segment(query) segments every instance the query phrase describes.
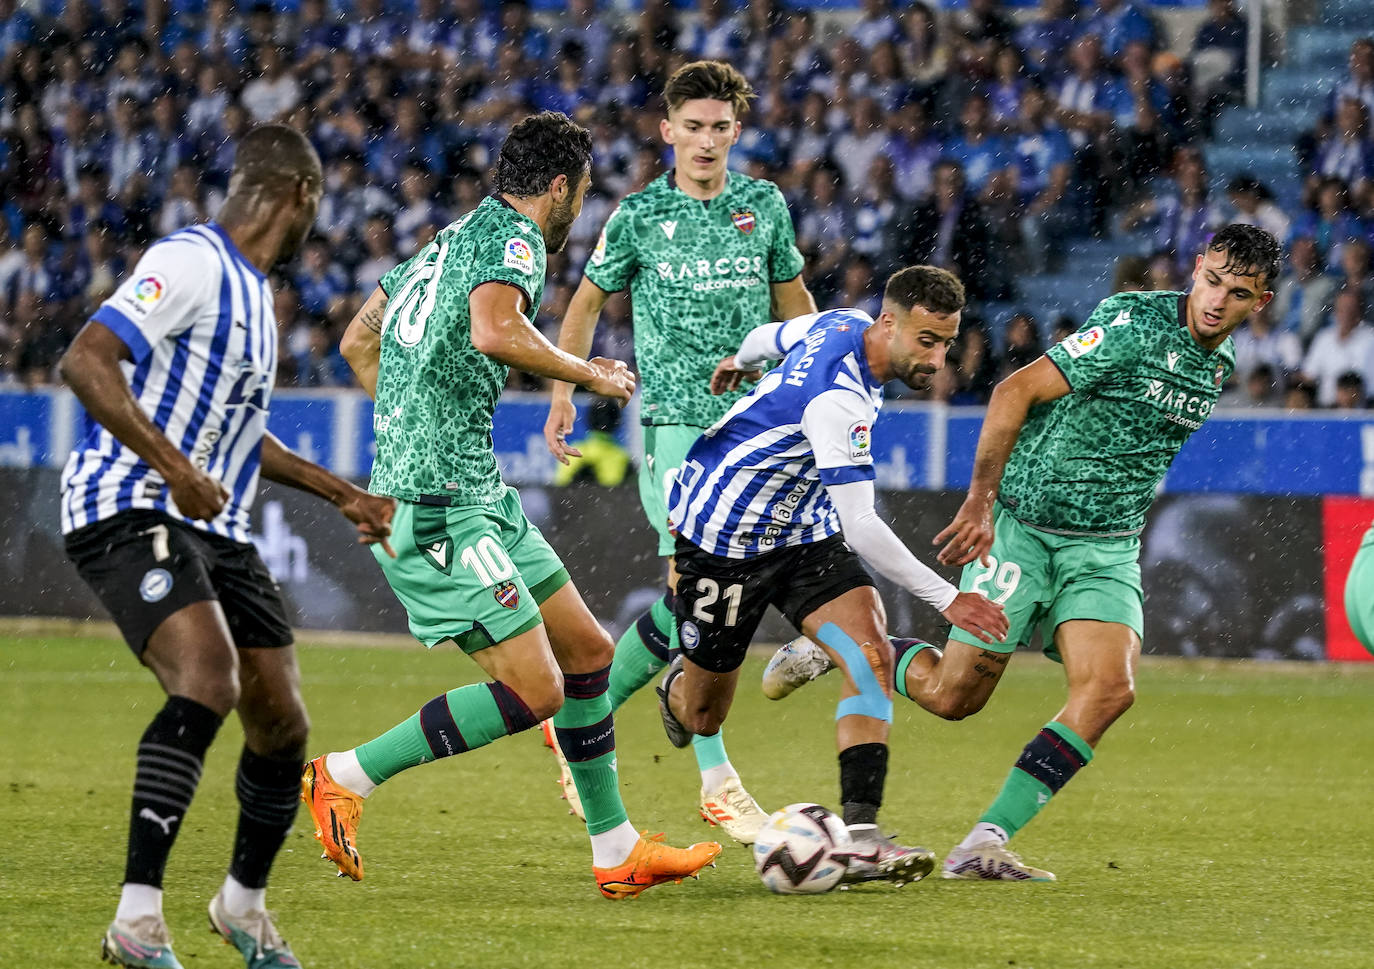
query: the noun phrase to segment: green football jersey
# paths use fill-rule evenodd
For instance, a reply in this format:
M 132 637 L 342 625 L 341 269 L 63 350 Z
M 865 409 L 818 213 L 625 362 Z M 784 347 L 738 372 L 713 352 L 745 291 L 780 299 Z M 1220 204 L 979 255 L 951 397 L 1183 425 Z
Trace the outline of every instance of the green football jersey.
M 1122 536 L 1138 533 L 1169 465 L 1188 438 L 1209 416 L 1234 365 L 1234 344 L 1229 337 L 1213 352 L 1198 345 L 1186 324 L 1186 294 L 1174 292 L 1128 292 L 1103 300 L 1080 330 L 1046 352 L 1072 388 L 1071 394 L 1031 409 L 1006 468 L 999 499 L 1015 517 L 1034 527 L 1062 534 Z
M 736 349 L 748 331 L 771 321 L 771 284 L 795 279 L 804 267 L 782 192 L 771 182 L 730 172 L 723 193 L 704 203 L 679 190 L 670 171 L 642 190 L 626 197 L 608 220 L 584 273 L 601 290 L 614 293 L 630 287 L 636 356 L 642 393 L 641 419 L 645 424 L 687 424 L 708 428 L 748 389 L 712 397 L 708 384 L 717 362 Z
M 379 283 L 388 297 L 381 336 L 381 352 L 374 417 L 377 451 L 370 488 L 374 492 L 412 501 L 423 495 L 446 496 L 455 504 L 487 504 L 505 494 L 491 438 L 493 412 L 507 378 L 508 367 L 477 351 L 471 341 L 470 291 L 485 282 L 512 284 L 526 295 L 530 314 L 540 305 L 546 266 L 545 243 L 539 226 L 497 197 L 488 197 L 473 211 L 445 227 L 427 247 L 386 274 Z

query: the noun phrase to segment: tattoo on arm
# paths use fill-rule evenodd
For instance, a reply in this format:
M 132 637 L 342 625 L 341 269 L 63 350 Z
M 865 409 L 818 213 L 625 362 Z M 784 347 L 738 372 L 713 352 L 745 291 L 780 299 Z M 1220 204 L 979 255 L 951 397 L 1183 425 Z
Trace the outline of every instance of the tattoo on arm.
M 380 334 L 382 329 L 386 306 L 386 301 L 382 300 L 376 305 L 363 311 L 360 322 L 374 333 Z

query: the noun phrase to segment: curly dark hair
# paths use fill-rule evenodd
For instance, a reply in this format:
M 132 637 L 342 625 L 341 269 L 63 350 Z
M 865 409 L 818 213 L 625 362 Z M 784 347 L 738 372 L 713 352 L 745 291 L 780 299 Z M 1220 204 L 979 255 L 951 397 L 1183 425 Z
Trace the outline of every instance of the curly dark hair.
M 1279 274 L 1282 254 L 1280 244 L 1272 234 L 1256 226 L 1245 224 L 1229 224 L 1214 234 L 1207 246 L 1208 251 L 1226 253 L 1226 263 L 1220 268 L 1225 272 L 1241 275 L 1251 275 L 1262 276 L 1266 287 L 1271 286 Z
M 494 174 L 494 188 L 496 192 L 519 197 L 530 197 L 544 194 L 558 175 L 566 175 L 574 185 L 591 167 L 592 143 L 590 132 L 560 112 L 546 111 L 524 118 L 512 128 L 501 147 Z
M 908 311 L 914 306 L 918 305 L 934 313 L 946 316 L 962 309 L 966 302 L 964 286 L 956 276 L 944 269 L 927 265 L 917 265 L 904 268 L 893 274 L 887 281 L 883 296 L 884 302 L 891 302 L 904 311 Z
M 677 70 L 669 79 L 664 90 L 664 100 L 670 111 L 679 109 L 685 101 L 702 99 L 723 101 L 731 104 L 738 119 L 747 112 L 750 102 L 756 95 L 748 79 L 734 67 L 722 61 L 703 60 L 689 63 Z

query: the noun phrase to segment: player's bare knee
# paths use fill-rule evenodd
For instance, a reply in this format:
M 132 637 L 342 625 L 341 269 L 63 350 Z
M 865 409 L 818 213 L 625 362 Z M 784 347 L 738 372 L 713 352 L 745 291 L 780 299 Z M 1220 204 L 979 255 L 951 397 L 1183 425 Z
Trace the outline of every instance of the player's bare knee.
M 986 703 L 986 697 L 973 696 L 955 692 L 938 692 L 922 705 L 929 712 L 947 721 L 959 721 L 979 712 Z
M 723 714 L 713 709 L 708 708 L 689 711 L 683 725 L 687 727 L 692 733 L 700 735 L 712 735 L 720 731 L 724 718 Z
M 561 674 L 535 683 L 526 682 L 505 684 L 528 707 L 537 722 L 553 717 L 561 709 L 565 698 L 563 678 Z

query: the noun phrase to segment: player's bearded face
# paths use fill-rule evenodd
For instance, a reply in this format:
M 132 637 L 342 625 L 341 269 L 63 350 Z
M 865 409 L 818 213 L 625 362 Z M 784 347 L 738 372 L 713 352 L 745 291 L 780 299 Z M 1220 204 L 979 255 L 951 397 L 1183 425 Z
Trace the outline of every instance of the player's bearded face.
M 915 390 L 925 390 L 931 386 L 933 375 L 945 366 L 949 348 L 957 334 L 961 313 L 940 315 L 916 305 L 904 319 L 899 318 L 892 341 L 889 356 L 893 376 Z
M 572 226 L 581 212 L 586 191 L 590 181 L 589 174 L 584 174 L 573 189 L 565 194 L 561 201 L 556 200 L 551 211 L 546 236 L 546 251 L 559 252 L 566 246 Z

